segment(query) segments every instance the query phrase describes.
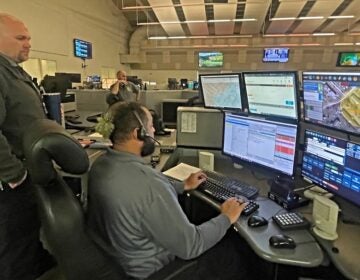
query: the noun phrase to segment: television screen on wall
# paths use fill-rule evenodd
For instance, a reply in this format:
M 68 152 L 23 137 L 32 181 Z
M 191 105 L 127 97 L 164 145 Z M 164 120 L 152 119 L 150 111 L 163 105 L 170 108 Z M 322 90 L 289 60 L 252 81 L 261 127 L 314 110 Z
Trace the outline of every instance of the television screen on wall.
M 84 59 L 91 59 L 92 57 L 92 44 L 89 42 L 82 40 L 78 39 L 74 39 L 73 41 L 74 51 L 74 56 L 77 57 Z
M 337 65 L 337 66 L 344 67 L 359 67 L 360 65 L 360 52 L 340 52 L 338 56 Z
M 223 65 L 223 61 L 224 57 L 222 52 L 217 52 L 213 51 L 215 52 L 199 52 L 199 68 L 211 68 L 222 67 Z
M 289 48 L 265 48 L 263 54 L 263 62 L 279 62 L 284 63 L 282 62 L 287 62 L 289 58 Z

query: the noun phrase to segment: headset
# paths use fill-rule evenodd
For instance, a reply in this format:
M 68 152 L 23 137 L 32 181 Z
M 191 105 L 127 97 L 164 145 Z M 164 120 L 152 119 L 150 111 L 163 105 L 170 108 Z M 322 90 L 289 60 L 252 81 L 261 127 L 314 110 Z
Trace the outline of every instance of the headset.
M 140 126 L 137 132 L 137 138 L 142 141 L 143 141 L 147 138 L 145 137 L 150 137 L 145 128 L 143 122 L 142 122 L 140 117 L 138 113 L 137 112 L 133 110 L 134 111 L 132 111 L 138 121 L 140 125 Z

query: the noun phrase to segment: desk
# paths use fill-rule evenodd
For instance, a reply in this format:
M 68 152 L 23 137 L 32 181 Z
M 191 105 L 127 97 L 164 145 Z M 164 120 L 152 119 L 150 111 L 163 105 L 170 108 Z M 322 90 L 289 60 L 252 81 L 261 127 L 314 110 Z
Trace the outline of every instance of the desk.
M 259 256 L 268 261 L 275 263 L 293 265 L 303 267 L 315 267 L 320 265 L 325 259 L 321 248 L 340 272 L 349 279 L 360 279 L 360 267 L 359 263 L 360 249 L 360 226 L 356 225 L 346 224 L 339 220 L 337 231 L 339 235 L 338 239 L 334 241 L 328 241 L 312 235 L 309 231 L 304 230 L 288 231 L 285 234 L 292 236 L 298 245 L 295 250 L 284 250 L 271 248 L 268 244 L 268 240 L 270 236 L 282 232 L 273 222 L 269 222 L 268 226 L 263 228 L 249 228 L 247 225 L 247 217 L 241 217 L 234 226 L 239 233 Z M 257 214 L 269 218 L 281 209 L 281 207 L 265 197 L 269 189 L 267 182 L 269 178 L 258 172 L 248 168 L 236 169 L 229 158 L 223 155 L 218 151 L 209 151 L 215 153 L 215 170 L 233 177 L 236 177 L 259 188 L 259 197 L 256 199 L 260 206 Z M 165 165 L 166 169 L 176 165 L 181 162 L 196 166 L 198 165 L 198 149 L 177 149 L 170 159 L 170 163 Z M 219 204 L 200 192 L 195 190 L 191 194 L 217 209 L 219 209 Z M 304 207 L 295 210 L 306 213 L 308 217 L 311 221 L 312 203 L 308 206 Z M 310 242 L 305 244 L 299 244 L 304 242 Z
M 104 112 L 98 111 L 72 111 L 70 112 L 65 113 L 65 118 L 66 120 L 66 117 L 77 116 L 76 121 L 81 123 L 72 123 L 68 121 L 65 120 L 66 126 L 66 128 L 68 128 L 82 130 L 94 129 L 96 123 L 87 121 L 89 120 L 86 119 L 91 116 L 98 115 L 102 114 Z

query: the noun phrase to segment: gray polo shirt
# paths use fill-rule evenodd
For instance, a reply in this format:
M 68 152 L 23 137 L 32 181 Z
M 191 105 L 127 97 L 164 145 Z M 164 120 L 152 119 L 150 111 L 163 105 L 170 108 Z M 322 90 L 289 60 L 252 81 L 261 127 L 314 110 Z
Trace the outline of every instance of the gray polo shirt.
M 124 268 L 127 274 L 140 279 L 147 277 L 173 260 L 176 256 L 183 259 L 191 259 L 198 256 L 220 241 L 230 226 L 230 220 L 222 214 L 198 226 L 191 224 L 178 203 L 177 194 L 183 192 L 183 183 L 172 185 L 164 175 L 148 166 L 140 157 L 129 153 L 120 152 L 109 149 L 106 154 L 98 158 L 90 170 L 89 183 L 88 226 L 90 230 L 90 234 L 97 243 Z

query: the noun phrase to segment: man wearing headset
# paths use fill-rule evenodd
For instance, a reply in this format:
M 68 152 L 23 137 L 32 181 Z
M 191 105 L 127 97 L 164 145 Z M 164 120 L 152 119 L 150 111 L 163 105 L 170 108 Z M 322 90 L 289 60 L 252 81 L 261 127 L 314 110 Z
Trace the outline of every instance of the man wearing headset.
M 200 225 L 190 223 L 177 200 L 177 195 L 196 188 L 207 179 L 203 172 L 192 173 L 184 182 L 172 183 L 161 173 L 155 170 L 145 163 L 142 157 L 153 153 L 155 146 L 153 138 L 154 134 L 151 114 L 148 109 L 135 102 L 119 102 L 110 107 L 110 114 L 114 128 L 109 138 L 113 144 L 113 148 L 97 159 L 90 170 L 89 183 L 88 224 L 90 234 L 95 242 L 124 269 L 128 275 L 137 279 L 143 279 L 173 261 L 187 260 L 197 258 L 197 265 L 183 271 L 177 279 L 247 279 L 245 259 L 239 257 L 244 253 L 238 252 L 239 244 L 230 244 L 229 239 L 223 239 L 231 225 L 237 221 L 245 205 L 233 198 L 226 201 L 221 205 L 221 214 Z

